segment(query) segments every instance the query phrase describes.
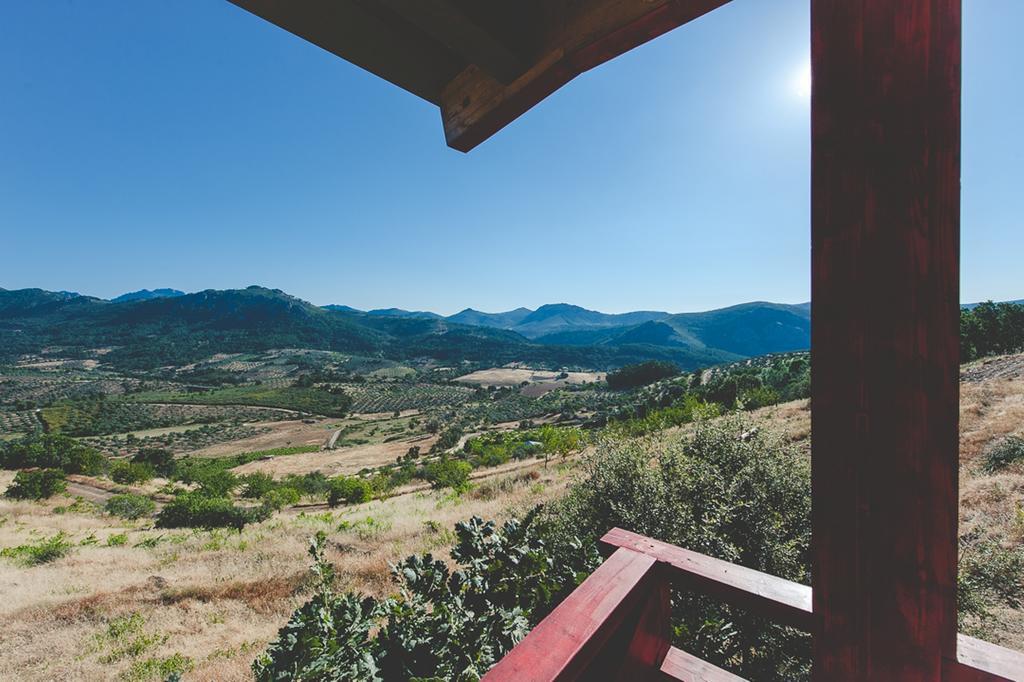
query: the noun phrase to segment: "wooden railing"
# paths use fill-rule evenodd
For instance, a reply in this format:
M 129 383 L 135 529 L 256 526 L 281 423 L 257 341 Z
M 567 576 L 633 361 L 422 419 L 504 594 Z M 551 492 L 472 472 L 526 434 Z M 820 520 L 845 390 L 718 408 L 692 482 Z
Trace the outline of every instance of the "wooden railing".
M 679 680 L 689 682 L 735 682 L 743 679 L 671 645 L 670 612 L 670 588 L 698 592 L 774 621 L 813 633 L 812 588 L 615 528 L 601 539 L 601 548 L 610 557 L 483 678 L 488 682 L 537 682 L 583 680 Z M 1003 680 L 1024 680 L 1024 654 L 960 634 L 956 661 L 947 661 L 942 676 L 948 682 L 987 682 Z

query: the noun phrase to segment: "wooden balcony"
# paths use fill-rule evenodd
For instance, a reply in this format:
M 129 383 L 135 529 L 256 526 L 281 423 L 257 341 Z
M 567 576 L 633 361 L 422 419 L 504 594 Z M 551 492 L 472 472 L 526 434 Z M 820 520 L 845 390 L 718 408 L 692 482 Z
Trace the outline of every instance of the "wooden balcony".
M 813 633 L 817 627 L 809 587 L 615 528 L 601 539 L 602 550 L 609 555 L 605 562 L 483 678 L 488 682 L 504 682 L 594 680 L 678 680 L 688 682 L 735 682 L 743 679 L 671 645 L 670 594 L 672 589 L 701 593 L 782 624 Z M 957 641 L 957 660 L 944 660 L 942 678 L 950 682 L 1024 680 L 1024 654 L 960 634 Z

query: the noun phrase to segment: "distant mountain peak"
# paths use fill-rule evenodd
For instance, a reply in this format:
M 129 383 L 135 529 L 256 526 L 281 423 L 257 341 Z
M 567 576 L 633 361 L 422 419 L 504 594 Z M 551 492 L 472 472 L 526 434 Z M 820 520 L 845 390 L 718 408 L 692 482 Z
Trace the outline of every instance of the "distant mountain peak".
M 154 290 L 142 289 L 137 291 L 126 293 L 111 299 L 111 302 L 118 303 L 148 300 L 159 298 L 165 298 L 176 297 L 185 295 L 185 292 L 176 289 L 166 288 L 152 289 Z

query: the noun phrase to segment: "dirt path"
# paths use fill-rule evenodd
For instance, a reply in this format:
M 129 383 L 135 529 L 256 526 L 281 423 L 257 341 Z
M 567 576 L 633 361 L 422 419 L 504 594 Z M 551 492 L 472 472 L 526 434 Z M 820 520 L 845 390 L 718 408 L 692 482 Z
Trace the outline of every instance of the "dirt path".
M 104 505 L 115 493 L 101 488 L 79 482 L 69 481 L 67 485 L 66 492 L 73 496 L 82 498 L 89 502 Z

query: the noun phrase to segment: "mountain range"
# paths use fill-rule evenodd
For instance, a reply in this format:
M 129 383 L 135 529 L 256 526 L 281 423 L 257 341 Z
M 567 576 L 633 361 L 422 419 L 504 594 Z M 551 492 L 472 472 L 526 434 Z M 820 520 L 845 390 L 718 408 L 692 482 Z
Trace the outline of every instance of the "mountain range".
M 491 313 L 468 309 L 446 317 L 434 313 L 393 308 L 362 311 L 343 305 L 317 306 L 278 290 L 256 286 L 233 290 L 207 290 L 189 294 L 172 289 L 143 290 L 108 300 L 62 291 L 0 289 L 0 357 L 8 359 L 58 345 L 73 353 L 100 347 L 112 348 L 103 361 L 134 370 L 189 363 L 220 352 L 244 352 L 280 348 L 313 348 L 402 360 L 431 359 L 446 363 L 468 362 L 500 365 L 515 361 L 551 367 L 606 369 L 648 359 L 672 361 L 685 370 L 771 353 L 808 349 L 810 341 L 810 304 L 752 302 L 704 312 L 673 314 L 654 310 L 609 314 L 563 303 Z

